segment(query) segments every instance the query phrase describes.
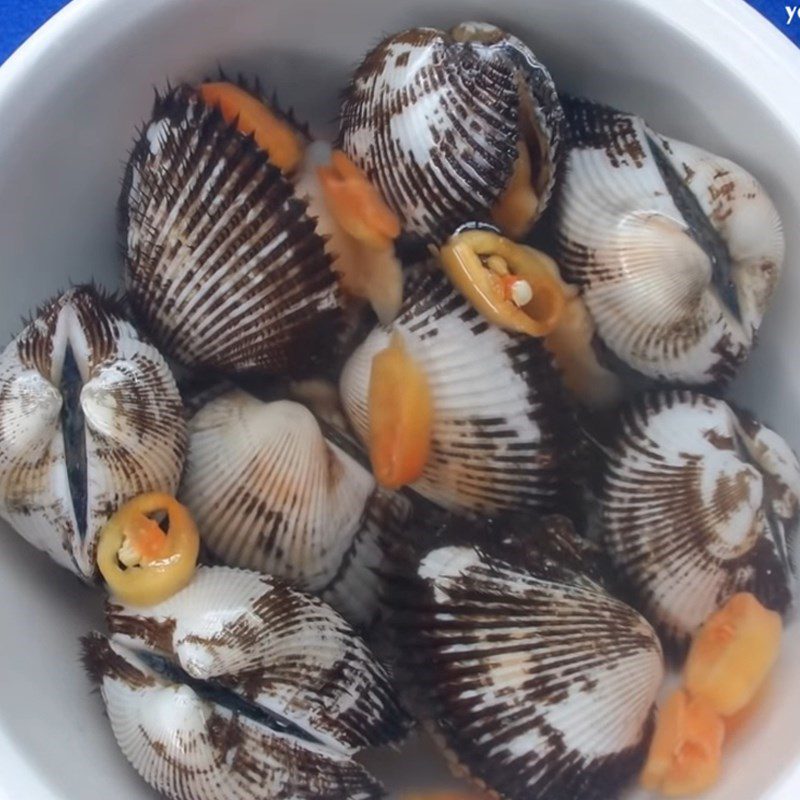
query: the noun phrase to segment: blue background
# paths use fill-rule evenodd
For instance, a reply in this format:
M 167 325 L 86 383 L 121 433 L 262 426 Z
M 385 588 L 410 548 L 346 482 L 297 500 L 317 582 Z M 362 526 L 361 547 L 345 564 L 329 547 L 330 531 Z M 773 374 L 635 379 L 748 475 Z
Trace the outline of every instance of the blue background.
M 785 10 L 785 6 L 800 6 L 800 2 L 789 0 L 748 0 L 749 4 L 758 10 L 769 19 L 791 39 L 796 44 L 800 47 L 800 19 L 795 15 L 791 24 L 787 26 L 787 14 Z
M 0 0 L 0 64 L 34 31 L 65 4 L 64 0 Z M 787 18 L 784 5 L 800 5 L 800 0 L 747 0 L 751 5 L 767 17 L 795 43 L 800 45 L 800 19 L 795 18 L 790 26 L 786 24 Z M 134 2 L 137 0 L 120 0 L 120 2 Z M 728 0 L 732 2 L 741 2 L 741 0 Z

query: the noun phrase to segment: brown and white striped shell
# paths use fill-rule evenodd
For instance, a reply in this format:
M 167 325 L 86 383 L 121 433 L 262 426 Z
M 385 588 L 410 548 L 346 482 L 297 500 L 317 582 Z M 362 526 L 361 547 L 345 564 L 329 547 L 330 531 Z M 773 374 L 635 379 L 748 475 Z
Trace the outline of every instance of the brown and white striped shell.
M 154 347 L 142 339 L 114 301 L 91 286 L 78 286 L 45 305 L 0 355 L 0 514 L 22 537 L 88 582 L 96 577 L 95 551 L 100 530 L 118 506 L 140 493 L 151 491 L 175 492 L 179 481 L 186 449 L 186 432 L 179 392 L 167 363 Z
M 408 231 L 440 243 L 464 222 L 491 220 L 491 209 L 509 185 L 523 147 L 531 164 L 531 182 L 535 200 L 527 228 L 534 223 L 547 206 L 554 185 L 561 144 L 563 114 L 550 74 L 522 41 L 490 24 L 467 22 L 447 33 L 433 28 L 414 28 L 388 37 L 368 54 L 353 76 L 342 105 L 340 139 L 343 150 L 365 172 L 403 222 Z M 510 234 L 523 235 L 523 229 Z
M 212 553 L 226 564 L 257 570 L 285 578 L 305 590 L 320 595 L 354 623 L 368 623 L 377 612 L 379 581 L 377 571 L 382 559 L 381 536 L 396 536 L 411 513 L 409 501 L 377 486 L 372 474 L 326 437 L 311 411 L 297 402 L 286 400 L 265 402 L 241 390 L 232 390 L 209 402 L 194 415 L 189 424 L 190 446 L 181 498 L 201 524 L 203 540 Z
M 621 411 L 619 435 L 607 458 L 603 491 L 603 522 L 608 553 L 632 591 L 638 607 L 657 628 L 670 652 L 681 656 L 697 628 L 735 592 L 752 592 L 765 606 L 783 613 L 791 602 L 794 581 L 792 555 L 800 511 L 800 465 L 785 440 L 746 414 L 735 411 L 721 400 L 688 391 L 677 390 L 646 394 Z
M 156 97 L 152 116 L 135 145 L 128 165 L 120 201 L 120 223 L 125 254 L 125 283 L 134 309 L 162 349 L 187 366 L 229 373 L 277 373 L 307 368 L 309 359 L 323 358 L 335 337 L 330 334 L 340 317 L 337 281 L 325 243 L 291 183 L 252 140 L 225 122 L 219 110 L 204 103 L 194 88 L 184 85 Z
M 569 451 L 570 421 L 558 376 L 541 342 L 492 326 L 457 292 L 440 270 L 434 269 L 412 283 L 398 318 L 389 326 L 375 328 L 347 361 L 339 382 L 343 407 L 357 435 L 366 443 L 369 433 L 369 387 L 374 356 L 388 346 L 394 334 L 399 334 L 409 353 L 417 360 L 426 374 L 433 401 L 431 455 L 421 477 L 412 486 L 420 494 L 445 508 L 489 514 L 512 509 L 550 510 L 556 507 Z
M 506 557 L 500 547 L 491 554 L 479 548 L 456 544 L 440 546 L 425 555 L 407 579 L 393 581 L 390 599 L 393 627 L 407 680 L 417 689 L 424 719 L 455 770 L 503 800 L 604 800 L 615 796 L 635 776 L 643 763 L 653 727 L 654 703 L 664 672 L 661 648 L 655 632 L 643 618 L 577 569 L 578 562 L 571 556 L 566 563 L 552 558 L 556 551 L 552 546 L 537 555 L 537 539 L 529 542 L 530 557 L 518 562 L 514 549 Z M 565 554 L 577 552 L 567 545 Z
M 784 258 L 784 238 L 779 214 L 758 180 L 733 162 L 655 132 L 639 117 L 580 99 L 565 101 L 569 142 L 563 184 L 559 196 L 557 229 L 562 267 L 571 281 L 580 285 L 599 337 L 616 363 L 660 382 L 699 386 L 728 382 L 749 353 L 781 272 Z
M 95 633 L 83 639 L 84 664 L 101 692 L 115 738 L 132 765 L 149 784 L 171 800 L 258 800 L 293 799 L 366 800 L 383 796 L 381 787 L 353 757 L 365 747 L 393 744 L 404 736 L 408 721 L 397 702 L 387 674 L 344 620 L 328 606 L 270 577 L 223 567 L 200 567 L 189 586 L 160 605 L 143 609 L 110 604 L 106 607 L 110 638 Z

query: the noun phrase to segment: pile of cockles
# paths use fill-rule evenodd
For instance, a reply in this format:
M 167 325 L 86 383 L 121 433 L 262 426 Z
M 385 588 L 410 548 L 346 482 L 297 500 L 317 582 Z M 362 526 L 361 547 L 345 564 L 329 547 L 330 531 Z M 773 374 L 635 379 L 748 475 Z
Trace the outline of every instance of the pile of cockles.
M 389 36 L 365 56 L 344 92 L 337 139 L 322 142 L 254 82 L 225 78 L 162 88 L 131 149 L 119 201 L 124 293 L 78 285 L 40 307 L 0 357 L 0 513 L 19 534 L 90 585 L 105 588 L 106 629 L 83 638 L 83 659 L 121 749 L 144 780 L 170 800 L 351 800 L 382 797 L 385 789 L 358 759 L 363 749 L 398 745 L 418 722 L 474 793 L 504 800 L 609 800 L 637 780 L 668 795 L 700 793 L 717 779 L 728 722 L 750 710 L 779 651 L 783 616 L 794 599 L 793 549 L 800 511 L 800 464 L 782 437 L 725 399 L 726 388 L 750 353 L 783 269 L 784 241 L 779 215 L 758 180 L 730 160 L 663 135 L 634 113 L 558 93 L 547 69 L 521 39 L 486 23 L 463 23 L 449 31 L 420 27 Z M 682 687 L 657 706 L 667 669 L 682 670 Z

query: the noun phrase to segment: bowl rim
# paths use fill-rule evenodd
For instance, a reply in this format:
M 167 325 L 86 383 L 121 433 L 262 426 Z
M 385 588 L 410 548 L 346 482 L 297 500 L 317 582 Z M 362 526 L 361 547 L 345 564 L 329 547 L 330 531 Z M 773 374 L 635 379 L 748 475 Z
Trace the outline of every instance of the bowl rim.
M 743 0 L 623 0 L 626 4 L 646 12 L 699 46 L 755 94 L 800 142 L 800 95 L 796 88 L 800 82 L 800 50 L 770 22 Z M 176 0 L 141 0 L 123 5 L 119 0 L 71 0 L 11 54 L 0 67 L 0 108 L 21 91 L 44 60 L 43 56 L 58 40 L 61 47 L 78 46 L 83 33 L 99 26 L 123 28 Z M 0 722 L 0 800 L 65 800 L 41 776 Z M 800 760 L 775 777 L 775 781 L 761 800 L 796 800 L 800 787 Z

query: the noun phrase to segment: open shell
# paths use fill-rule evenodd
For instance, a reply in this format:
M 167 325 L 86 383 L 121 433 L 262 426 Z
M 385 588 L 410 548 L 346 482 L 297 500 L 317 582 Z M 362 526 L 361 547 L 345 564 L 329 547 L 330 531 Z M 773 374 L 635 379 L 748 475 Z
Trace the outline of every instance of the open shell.
M 337 282 L 323 240 L 292 185 L 250 138 L 224 122 L 221 112 L 203 103 L 194 89 L 186 84 L 156 97 L 152 117 L 133 148 L 120 200 L 120 220 L 125 252 L 125 277 L 131 303 L 161 348 L 188 366 L 227 372 L 284 372 L 306 367 L 309 359 L 322 358 L 333 340 L 331 330 L 340 318 Z
M 264 402 L 240 390 L 233 390 L 211 401 L 190 420 L 190 449 L 181 496 L 197 520 L 202 520 L 202 539 L 214 555 L 229 565 L 254 569 L 286 578 L 306 590 L 320 594 L 354 622 L 367 623 L 376 611 L 379 582 L 377 572 L 382 556 L 381 535 L 395 535 L 410 514 L 410 502 L 377 486 L 371 473 L 324 436 L 315 417 L 304 405 L 286 400 Z
M 518 509 L 549 509 L 557 506 L 569 445 L 569 418 L 557 373 L 541 343 L 524 335 L 510 333 L 488 324 L 450 284 L 441 271 L 432 270 L 414 282 L 398 317 L 391 326 L 375 328 L 347 361 L 339 382 L 343 407 L 358 436 L 366 442 L 369 434 L 369 387 L 373 357 L 388 346 L 394 333 L 400 334 L 406 347 L 425 371 L 433 400 L 433 428 L 430 458 L 420 479 L 412 485 L 421 495 L 449 509 L 488 513 Z
M 100 529 L 117 507 L 137 494 L 150 491 L 176 492 L 186 450 L 186 432 L 179 392 L 166 362 L 154 347 L 143 340 L 115 303 L 90 285 L 72 289 L 43 307 L 0 356 L 0 513 L 26 540 L 87 581 L 96 577 L 95 552 Z
M 191 800 L 195 798 L 271 800 L 276 797 L 343 800 L 381 797 L 381 786 L 351 757 L 364 747 L 393 743 L 404 736 L 407 720 L 397 704 L 387 675 L 346 623 L 330 607 L 264 575 L 220 567 L 199 569 L 191 584 L 168 601 L 146 610 L 110 604 L 106 610 L 111 639 L 96 634 L 84 639 L 84 660 L 91 677 L 99 684 L 115 737 L 136 770 L 155 788 L 172 800 Z
M 603 521 L 608 552 L 635 595 L 637 605 L 656 627 L 672 654 L 682 655 L 697 628 L 734 593 L 751 591 L 765 606 L 783 613 L 790 603 L 794 581 L 791 556 L 800 512 L 800 466 L 790 448 L 777 434 L 722 401 L 688 391 L 667 391 L 643 396 L 621 411 L 619 436 L 608 456 L 603 487 Z
M 444 545 L 426 554 L 408 579 L 392 584 L 393 627 L 410 681 L 420 689 L 424 716 L 456 772 L 471 777 L 478 785 L 507 800 L 580 798 L 584 800 L 603 800 L 614 796 L 634 777 L 643 762 L 653 726 L 654 701 L 663 677 L 663 659 L 657 636 L 644 619 L 575 568 L 546 556 L 531 559 L 523 566 L 512 565 L 512 559 L 463 545 Z M 536 540 L 530 542 L 531 553 L 536 553 Z
M 559 261 L 572 281 L 580 285 L 600 338 L 618 362 L 657 381 L 700 386 L 728 381 L 748 354 L 779 277 L 784 259 L 784 240 L 780 218 L 772 202 L 755 178 L 733 162 L 653 131 L 641 118 L 582 100 L 565 101 L 570 142 L 558 212 Z
M 448 33 L 431 28 L 415 28 L 388 37 L 368 54 L 354 75 L 342 104 L 340 138 L 343 150 L 365 171 L 410 232 L 440 242 L 463 222 L 491 219 L 491 209 L 510 182 L 518 155 L 518 144 L 529 147 L 538 204 L 530 224 L 544 211 L 553 188 L 561 139 L 562 112 L 550 74 L 526 45 L 517 38 L 486 23 L 463 23 Z

